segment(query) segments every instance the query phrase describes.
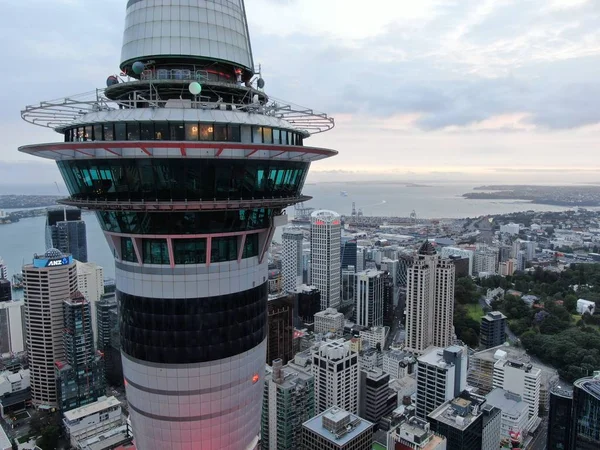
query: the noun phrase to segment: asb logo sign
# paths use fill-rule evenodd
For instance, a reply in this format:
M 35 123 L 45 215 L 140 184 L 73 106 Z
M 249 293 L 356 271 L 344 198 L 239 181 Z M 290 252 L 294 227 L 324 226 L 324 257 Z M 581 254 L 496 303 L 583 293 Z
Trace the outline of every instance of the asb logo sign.
M 65 257 L 65 258 L 53 260 L 49 260 L 47 264 L 47 267 L 53 267 L 57 266 L 68 265 L 69 263 L 69 258 Z

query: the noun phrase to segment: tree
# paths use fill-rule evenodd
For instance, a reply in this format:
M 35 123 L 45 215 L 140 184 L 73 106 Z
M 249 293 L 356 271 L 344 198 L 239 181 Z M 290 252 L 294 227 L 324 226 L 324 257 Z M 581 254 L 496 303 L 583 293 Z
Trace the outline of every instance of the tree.
M 459 338 L 461 340 L 468 346 L 472 348 L 476 348 L 479 344 L 479 340 L 477 335 L 474 330 L 470 328 L 467 328 L 463 330 Z
M 576 295 L 570 294 L 565 297 L 565 298 L 563 303 L 565 308 L 570 312 L 573 313 L 576 311 L 577 299 Z
M 42 434 L 41 438 L 37 440 L 36 445 L 45 450 L 49 450 L 56 449 L 59 441 L 60 435 L 60 428 L 54 425 L 48 425 L 42 430 Z

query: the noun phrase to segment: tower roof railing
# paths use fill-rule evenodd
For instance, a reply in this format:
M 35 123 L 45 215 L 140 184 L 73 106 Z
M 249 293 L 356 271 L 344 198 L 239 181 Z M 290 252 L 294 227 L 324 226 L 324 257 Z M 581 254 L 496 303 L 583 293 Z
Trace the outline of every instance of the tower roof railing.
M 309 135 L 315 134 L 331 130 L 335 125 L 334 119 L 326 114 L 282 100 L 271 98 L 264 104 L 258 101 L 247 103 L 229 103 L 222 101 L 214 101 L 207 97 L 197 96 L 195 100 L 189 99 L 178 100 L 171 99 L 167 100 L 148 98 L 136 90 L 130 100 L 111 100 L 105 94 L 105 89 L 97 89 L 89 92 L 54 100 L 44 101 L 36 105 L 28 105 L 21 112 L 21 117 L 27 122 L 40 126 L 54 129 L 59 132 L 74 122 L 81 121 L 82 117 L 88 114 L 99 112 L 142 107 L 216 110 L 216 109 L 237 111 L 274 117 L 286 121 L 294 128 Z

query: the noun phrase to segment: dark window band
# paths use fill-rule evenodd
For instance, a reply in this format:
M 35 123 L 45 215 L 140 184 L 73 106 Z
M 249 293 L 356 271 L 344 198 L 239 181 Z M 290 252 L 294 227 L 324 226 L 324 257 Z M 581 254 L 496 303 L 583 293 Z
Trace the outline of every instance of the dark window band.
M 286 161 L 190 159 L 149 158 L 133 159 L 64 160 L 57 163 L 72 197 L 78 199 L 88 199 L 114 201 L 164 200 L 173 201 L 248 199 L 297 197 L 300 193 L 310 163 L 295 161 Z
M 252 209 L 232 211 L 186 212 L 143 212 L 97 211 L 96 215 L 103 230 L 116 233 L 131 234 L 174 235 L 195 234 L 226 233 L 245 231 L 260 230 L 270 227 L 272 216 L 279 214 L 278 210 L 260 208 L 262 209 Z
M 167 299 L 140 297 L 117 291 L 120 306 L 122 350 L 128 355 L 139 360 L 167 364 L 189 364 L 217 360 L 233 356 L 247 351 L 257 346 L 265 339 L 267 330 L 267 282 L 260 286 L 246 291 L 226 295 L 203 298 L 179 299 Z
M 298 132 L 273 127 L 197 122 L 135 122 L 114 122 L 98 123 L 70 128 L 64 130 L 65 142 L 116 141 L 208 141 L 282 145 L 287 146 L 303 146 L 303 135 Z

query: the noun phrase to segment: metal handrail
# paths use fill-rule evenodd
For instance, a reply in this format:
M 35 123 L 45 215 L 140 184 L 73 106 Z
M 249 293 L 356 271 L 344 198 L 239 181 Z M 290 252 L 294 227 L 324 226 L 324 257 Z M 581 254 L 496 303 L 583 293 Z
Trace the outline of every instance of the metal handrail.
M 285 121 L 298 130 L 313 134 L 324 132 L 332 129 L 335 125 L 334 119 L 326 114 L 317 112 L 310 109 L 272 98 L 265 104 L 259 103 L 228 103 L 220 101 L 201 100 L 172 100 L 146 99 L 138 92 L 134 92 L 133 100 L 123 100 L 115 101 L 104 96 L 105 89 L 99 89 L 87 93 L 56 100 L 42 102 L 38 105 L 28 105 L 21 112 L 22 119 L 32 124 L 55 129 L 58 131 L 88 114 L 96 112 L 135 108 L 150 105 L 156 108 L 167 108 L 215 110 L 232 110 L 274 117 Z

